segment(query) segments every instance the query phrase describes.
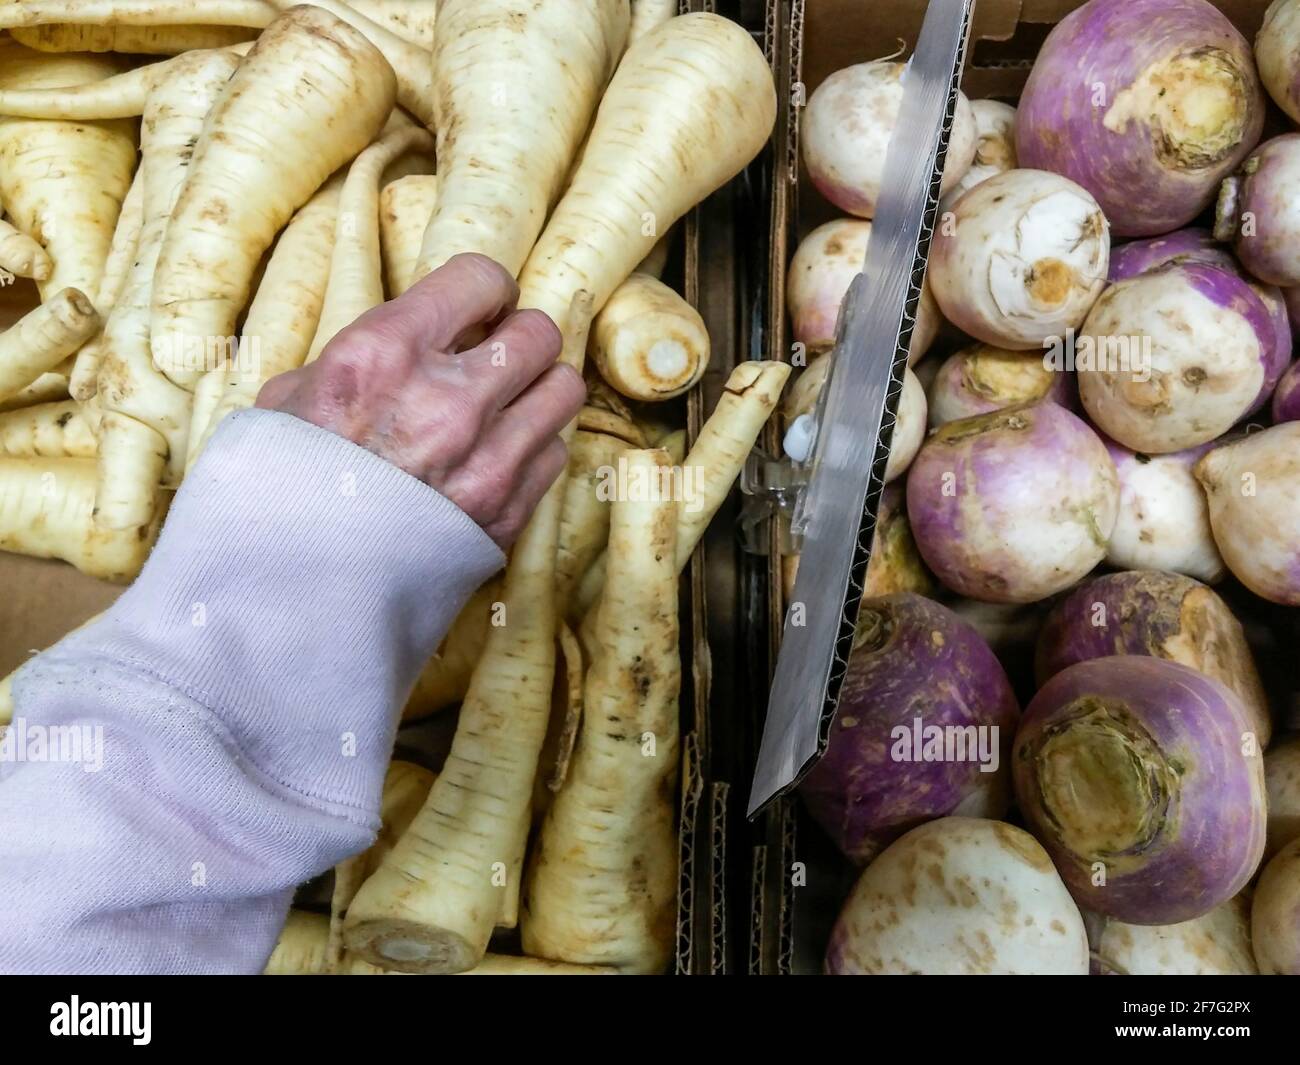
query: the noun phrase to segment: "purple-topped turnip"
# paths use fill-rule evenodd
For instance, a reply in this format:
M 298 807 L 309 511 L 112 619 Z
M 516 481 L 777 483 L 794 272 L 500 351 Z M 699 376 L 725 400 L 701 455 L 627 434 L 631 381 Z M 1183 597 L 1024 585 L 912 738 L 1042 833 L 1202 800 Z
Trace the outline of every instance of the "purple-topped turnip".
M 1245 894 L 1240 894 L 1200 917 L 1173 925 L 1140 925 L 1106 919 L 1097 943 L 1097 960 L 1109 973 L 1125 975 L 1258 975 L 1250 934 L 1250 902 Z
M 1247 883 L 1260 863 L 1265 839 L 1265 804 L 1262 758 L 1258 749 L 1244 754 L 1242 736 L 1248 728 L 1246 710 L 1229 688 L 1189 667 L 1153 657 L 1120 656 L 1077 663 L 1050 679 L 1028 706 L 1014 744 L 1013 775 L 1018 805 L 1031 831 L 1044 844 L 1079 906 L 1134 924 L 1174 924 L 1200 917 L 1235 896 Z
M 1151 571 L 1132 571 L 1102 576 L 1084 584 L 1056 604 L 1043 627 L 1038 641 L 1035 670 L 1039 685 L 1078 662 L 1117 655 L 1149 656 L 1173 661 L 1210 676 L 1235 693 L 1247 711 L 1249 728 L 1261 750 L 1269 743 L 1273 729 L 1267 698 L 1242 626 L 1220 597 L 1207 586 L 1180 574 Z
M 1294 121 L 1300 122 L 1300 0 L 1274 0 L 1267 9 L 1255 42 L 1255 53 L 1261 80 L 1276 104 Z
M 1223 181 L 1218 202 L 1215 232 L 1216 239 L 1231 242 L 1242 265 L 1255 277 L 1273 285 L 1288 286 L 1300 285 L 1300 134 L 1288 133 L 1271 139 L 1258 146 L 1247 158 L 1238 171 Z
M 913 829 L 886 849 L 859 877 L 831 933 L 825 968 L 830 975 L 949 974 L 1086 975 L 1089 967 L 1089 947 L 1083 919 L 1044 849 L 1025 831 L 998 821 L 950 816 Z
M 802 782 L 800 792 L 809 811 L 849 860 L 863 866 L 906 830 L 949 813 L 995 816 L 1004 814 L 1010 796 L 1005 759 L 1018 718 L 1018 705 L 1000 663 L 977 633 L 942 604 L 906 593 L 863 601 L 827 752 Z
M 933 428 L 945 423 L 1047 398 L 1069 409 L 1076 405 L 1076 388 L 1073 374 L 1048 368 L 1040 355 L 1018 351 L 1011 351 L 984 344 L 976 344 L 957 351 L 942 364 L 929 388 L 928 397 L 929 425 Z
M 1192 472 L 1193 465 L 1214 445 L 1206 444 L 1188 450 L 1162 455 L 1145 455 L 1107 439 L 1106 444 L 1120 479 L 1120 507 L 1117 520 L 1108 542 L 1106 561 L 1120 570 L 1165 570 L 1215 584 L 1226 575 L 1226 569 L 1213 537 L 1205 494 Z
M 974 159 L 966 174 L 940 199 L 940 212 L 948 211 L 961 194 L 997 174 L 1017 167 L 1014 127 L 1016 112 L 1013 106 L 994 100 L 973 100 L 970 105 L 975 122 L 977 141 Z
M 801 124 L 802 154 L 813 184 L 827 200 L 849 214 L 864 218 L 873 217 L 880 192 L 889 140 L 897 123 L 907 65 L 902 62 L 883 60 L 849 66 L 830 75 L 810 96 Z M 968 99 L 958 93 L 940 192 L 953 187 L 969 169 L 976 150 L 976 126 Z
M 1189 227 L 1155 237 L 1135 240 L 1112 247 L 1109 270 L 1109 281 L 1114 282 L 1125 280 L 1161 266 L 1169 262 L 1187 260 L 1210 263 L 1236 271 L 1240 268 L 1231 253 L 1214 238 L 1210 230 L 1199 227 Z
M 1169 232 L 1190 221 L 1212 202 L 1222 179 L 1238 165 L 1259 139 L 1264 115 L 1264 98 L 1248 43 L 1221 12 L 1206 0 L 1090 0 L 1056 24 L 1040 50 L 1021 97 L 1016 127 L 1019 164 L 1059 172 L 1087 188 L 1101 205 L 1116 236 L 1144 236 Z
M 787 304 L 791 315 L 793 338 L 814 353 L 830 349 L 834 344 L 840 307 L 852 281 L 862 271 L 872 223 L 857 219 L 838 219 L 817 227 L 801 242 L 790 263 L 787 284 Z M 927 280 L 922 287 L 909 352 L 909 364 L 915 364 L 928 350 L 940 328 L 941 318 Z
M 1290 367 L 1279 382 L 1272 399 L 1272 416 L 1274 421 L 1278 423 L 1300 421 L 1300 361 Z
M 1208 452 L 1193 469 L 1208 496 L 1211 525 L 1219 550 L 1230 570 L 1243 584 L 1265 599 L 1286 605 L 1300 606 L 1300 422 L 1291 421 L 1260 431 Z
M 1093 197 L 1073 181 L 1042 170 L 1016 169 L 992 176 L 961 196 L 935 230 L 929 263 L 929 280 L 940 310 L 954 325 L 985 343 L 1014 350 L 1036 349 L 1082 322 L 1106 282 L 1110 241 L 1106 220 Z
M 1260 972 L 1265 975 L 1300 975 L 1300 838 L 1288 844 L 1268 862 L 1256 886 L 1252 903 L 1252 940 Z
M 1117 473 L 1103 443 L 1085 422 L 1053 402 L 1039 402 L 941 425 L 924 443 L 909 472 L 907 494 L 911 528 L 923 558 L 943 584 L 962 595 L 991 602 L 1035 602 L 1071 586 L 1102 561 L 1120 504 Z
M 1203 262 L 1182 258 L 1110 286 L 1094 306 L 1075 339 L 1080 398 L 1092 422 L 1122 445 L 1149 455 L 1183 451 L 1220 437 L 1271 393 L 1286 366 L 1290 351 L 1280 351 L 1277 324 L 1261 296 L 1237 273 Z

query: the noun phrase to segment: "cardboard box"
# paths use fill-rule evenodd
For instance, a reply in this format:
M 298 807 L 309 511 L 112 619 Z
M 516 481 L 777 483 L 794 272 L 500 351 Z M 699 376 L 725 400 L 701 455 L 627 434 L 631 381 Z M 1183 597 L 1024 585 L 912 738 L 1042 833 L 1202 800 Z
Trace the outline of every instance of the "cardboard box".
M 913 51 L 927 5 L 926 0 L 899 0 L 871 5 L 854 0 L 782 0 L 778 13 L 776 65 L 784 103 L 780 118 L 781 164 L 774 178 L 770 224 L 770 280 L 765 327 L 769 358 L 788 358 L 791 351 L 784 294 L 785 271 L 801 236 L 841 213 L 813 190 L 800 158 L 799 135 L 800 107 L 827 76 L 844 66 Z M 856 874 L 804 812 L 796 795 L 781 798 L 758 818 L 753 834 L 749 871 L 752 923 L 747 965 L 754 974 L 820 973 L 827 935 Z M 1015 104 L 1039 48 L 1053 26 L 1085 0 L 976 0 L 961 88 L 970 99 L 997 98 Z M 1300 728 L 1300 686 L 1285 663 L 1300 631 L 1300 613 L 1264 603 L 1236 585 L 1220 590 L 1244 624 L 1279 720 Z M 773 557 L 760 627 L 768 640 L 765 662 L 774 668 L 786 610 L 779 559 Z M 1250 41 L 1254 39 L 1269 0 L 1212 0 Z M 1024 703 L 1032 692 L 1032 679 L 1014 667 L 1018 660 L 1028 669 L 1033 648 L 995 644 Z M 927 360 L 940 359 L 961 342 L 952 335 L 940 337 Z M 1032 638 L 1036 615 L 1030 607 L 1020 620 L 1023 637 Z M 765 706 L 755 708 L 760 728 Z

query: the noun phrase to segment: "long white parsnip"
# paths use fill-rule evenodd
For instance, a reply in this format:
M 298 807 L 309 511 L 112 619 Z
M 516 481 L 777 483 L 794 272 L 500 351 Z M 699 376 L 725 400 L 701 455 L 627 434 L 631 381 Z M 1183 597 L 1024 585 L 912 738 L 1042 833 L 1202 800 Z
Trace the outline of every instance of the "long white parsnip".
M 191 50 L 226 47 L 247 40 L 254 35 L 252 30 L 239 27 L 215 26 L 94 26 L 63 24 L 49 24 L 12 31 L 12 36 L 20 43 L 35 50 L 50 52 L 113 52 L 137 55 L 150 54 L 175 55 Z
M 402 294 L 410 287 L 422 244 L 423 234 L 437 200 L 438 178 L 432 174 L 412 174 L 390 181 L 384 186 L 380 199 L 381 244 L 388 292 L 390 299 Z
M 29 278 L 40 281 L 48 279 L 52 270 L 52 260 L 38 242 L 0 218 L 0 268 L 15 276 Z
M 52 457 L 93 458 L 97 452 L 96 434 L 76 401 L 67 400 L 8 412 L 0 413 L 0 455 L 15 457 Z
M 437 650 L 421 672 L 403 711 L 403 721 L 418 720 L 463 701 L 475 667 L 487 641 L 487 635 L 494 618 L 502 620 L 496 605 L 501 602 L 502 587 L 500 579 L 493 579 L 478 589 L 457 617 Z
M 210 362 L 212 350 L 232 344 L 237 316 L 245 305 L 259 260 L 291 217 L 338 167 L 362 150 L 383 125 L 394 104 L 394 75 L 382 56 L 357 30 L 317 7 L 303 6 L 288 10 L 268 26 L 225 87 L 208 115 L 160 248 L 151 294 L 150 345 L 153 359 L 170 380 L 189 391 Z M 275 151 L 266 150 L 273 130 Z
M 69 288 L 62 291 L 24 316 L 15 324 L 0 334 L 0 399 L 12 397 L 69 357 L 99 329 L 101 320 L 90 300 L 80 291 Z
M 138 166 L 131 186 L 123 203 L 94 303 L 101 317 L 106 321 L 124 290 L 138 249 L 143 220 L 143 168 Z M 99 368 L 103 349 L 103 335 L 102 331 L 87 341 L 75 355 L 69 379 L 69 391 L 73 399 L 85 402 L 97 393 Z
M 482 958 L 499 912 L 550 716 L 558 621 L 554 582 L 560 517 L 565 487 L 562 476 L 545 496 L 516 545 L 505 577 L 505 626 L 491 630 L 466 696 L 450 754 L 423 810 L 351 906 L 345 928 L 347 946 L 369 960 L 417 972 L 458 972 L 472 967 Z M 653 247 L 657 235 L 751 161 L 770 135 L 775 115 L 775 92 L 769 66 L 744 29 L 718 16 L 699 14 L 672 19 L 628 50 L 606 91 L 576 172 L 521 273 L 519 306 L 543 309 L 560 325 L 565 341 L 562 359 L 581 369 L 592 315 Z M 432 230 L 450 195 L 451 178 L 444 168 Z M 453 21 L 448 6 L 439 11 L 438 40 Z
M 607 589 L 599 607 L 595 650 L 586 676 L 582 724 L 567 780 L 547 814 L 530 861 L 521 924 L 525 952 L 555 960 L 610 965 L 632 973 L 662 973 L 671 955 L 676 925 L 677 847 L 674 820 L 681 676 L 676 556 L 677 512 L 669 455 L 660 449 L 623 451 L 628 486 L 639 482 L 648 489 L 613 501 L 609 540 Z
M 149 94 L 143 120 L 141 228 L 135 258 L 106 325 L 101 345 L 97 392 L 103 413 L 99 459 L 101 482 L 95 520 L 106 529 L 122 530 L 147 526 L 156 507 L 159 484 L 177 485 L 183 473 L 189 435 L 192 395 L 169 378 L 151 356 L 149 338 L 151 296 L 164 232 L 174 223 L 171 207 L 193 164 L 195 140 L 201 137 L 209 112 L 242 61 L 228 51 L 195 51 L 179 57 Z
M 397 158 L 409 151 L 433 151 L 433 136 L 423 129 L 409 128 L 389 133 L 359 154 L 349 169 L 340 197 L 329 279 L 318 326 L 307 357 L 309 362 L 317 358 L 328 342 L 365 312 L 384 302 L 383 270 L 380 243 L 379 184 L 385 170 Z
M 126 121 L 74 122 L 26 119 L 0 116 L 0 196 L 14 225 L 46 249 L 53 267 L 39 286 L 43 298 L 69 287 L 92 296 L 97 292 L 121 207 L 136 167 L 134 124 Z M 41 89 L 90 82 L 109 77 L 123 68 L 115 57 L 78 54 L 44 55 L 8 41 L 0 45 L 0 89 Z
M 678 14 L 679 6 L 678 0 L 631 0 L 631 21 L 628 39 L 629 47 L 644 36 L 657 29 L 665 22 Z
M 251 407 L 267 379 L 303 365 L 318 324 L 328 281 L 339 203 L 344 176 L 341 172 L 325 184 L 296 214 L 276 242 L 245 319 L 237 365 L 208 371 L 223 380 L 219 399 L 190 459 L 195 459 L 222 420 L 230 413 Z
M 440 190 L 415 272 L 416 281 L 460 252 L 479 252 L 497 261 L 514 275 L 521 269 L 559 194 L 609 74 L 623 49 L 629 22 L 628 0 L 572 0 L 563 4 L 539 4 L 531 0 L 443 0 L 439 5 L 433 53 Z

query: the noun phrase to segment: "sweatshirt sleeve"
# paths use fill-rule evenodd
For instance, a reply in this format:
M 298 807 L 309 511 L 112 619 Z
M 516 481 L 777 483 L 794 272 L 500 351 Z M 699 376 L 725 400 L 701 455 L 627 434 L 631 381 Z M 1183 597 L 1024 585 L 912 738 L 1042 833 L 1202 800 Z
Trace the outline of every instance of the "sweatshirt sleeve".
M 295 886 L 368 846 L 377 829 L 380 794 L 401 705 L 425 662 L 469 595 L 505 562 L 500 550 L 460 509 L 423 483 L 354 444 L 286 414 L 253 409 L 227 418 L 178 492 L 157 545 L 140 576 L 103 618 L 30 661 L 14 679 L 14 721 L 0 741 L 0 972 L 245 973 L 260 972 L 272 950 Z

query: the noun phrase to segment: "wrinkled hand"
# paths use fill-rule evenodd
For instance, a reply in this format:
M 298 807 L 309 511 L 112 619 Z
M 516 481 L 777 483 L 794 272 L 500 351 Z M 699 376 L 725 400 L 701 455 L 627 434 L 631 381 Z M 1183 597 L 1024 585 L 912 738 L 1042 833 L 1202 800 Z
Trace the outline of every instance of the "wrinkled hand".
M 503 550 L 514 541 L 543 495 L 566 465 L 566 449 L 558 433 L 580 410 L 586 391 L 580 373 L 557 361 L 563 338 L 551 318 L 537 310 L 515 310 L 519 289 L 511 276 L 495 262 L 480 255 L 458 255 L 395 299 L 364 314 L 329 343 L 315 362 L 269 380 L 260 392 L 256 406 L 286 412 L 354 442 L 425 482 L 462 508 Z

